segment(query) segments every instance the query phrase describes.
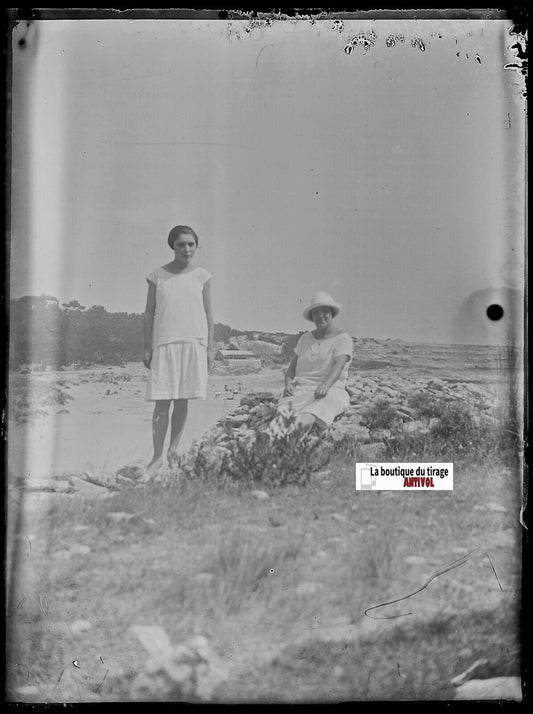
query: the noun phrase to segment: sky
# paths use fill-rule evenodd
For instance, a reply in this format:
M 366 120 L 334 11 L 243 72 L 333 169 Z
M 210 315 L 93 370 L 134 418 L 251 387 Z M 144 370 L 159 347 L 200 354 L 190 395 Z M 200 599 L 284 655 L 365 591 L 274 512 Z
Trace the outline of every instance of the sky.
M 353 336 L 440 343 L 517 341 L 521 334 L 520 296 L 524 286 L 525 107 L 523 76 L 503 66 L 515 60 L 510 20 L 317 20 L 286 20 L 250 27 L 247 20 L 85 20 L 46 20 L 16 26 L 13 36 L 11 223 L 8 264 L 10 297 L 45 294 L 117 311 L 142 313 L 146 297 L 146 274 L 174 257 L 167 245 L 168 231 L 178 223 L 192 226 L 201 239 L 195 262 L 212 272 L 214 320 L 242 330 L 297 332 L 310 326 L 301 316 L 316 290 L 327 290 L 343 307 L 335 323 Z M 486 303 L 502 303 L 505 317 L 496 324 L 486 317 Z M 356 37 L 351 53 L 344 49 Z

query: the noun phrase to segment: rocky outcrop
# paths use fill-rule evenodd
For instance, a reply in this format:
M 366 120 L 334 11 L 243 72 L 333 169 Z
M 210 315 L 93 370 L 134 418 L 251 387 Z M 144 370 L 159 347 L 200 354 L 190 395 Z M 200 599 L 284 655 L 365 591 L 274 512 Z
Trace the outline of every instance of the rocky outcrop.
M 479 418 L 490 418 L 498 399 L 497 389 L 486 384 L 475 384 L 427 376 L 411 377 L 374 373 L 350 374 L 348 389 L 350 405 L 321 436 L 326 452 L 341 443 L 357 447 L 357 459 L 377 461 L 384 456 L 387 441 L 392 435 L 391 428 L 369 426 L 364 413 L 373 408 L 376 413 L 386 409 L 394 415 L 394 433 L 408 435 L 425 434 L 439 423 L 438 411 L 440 406 L 455 402 L 466 405 Z M 241 395 L 238 404 L 230 411 L 191 448 L 190 459 L 194 459 L 199 447 L 208 445 L 209 469 L 219 466 L 233 438 L 253 440 L 258 432 L 266 430 L 276 415 L 277 393 L 258 390 Z M 169 471 L 149 473 L 137 465 L 123 467 L 113 474 L 97 478 L 87 473 L 70 475 L 22 484 L 27 490 L 53 493 L 110 496 L 113 492 L 139 487 L 149 481 L 164 480 L 173 474 Z M 420 417 L 419 409 L 415 408 L 416 398 L 422 398 L 426 407 L 434 405 L 437 416 Z

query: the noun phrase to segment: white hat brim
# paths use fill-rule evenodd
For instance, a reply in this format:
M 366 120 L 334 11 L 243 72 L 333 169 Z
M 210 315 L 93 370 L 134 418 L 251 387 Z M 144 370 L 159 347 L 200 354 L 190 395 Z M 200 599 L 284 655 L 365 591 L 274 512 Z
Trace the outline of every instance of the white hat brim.
M 311 305 L 304 310 L 303 315 L 304 319 L 311 321 L 313 321 L 310 315 L 313 310 L 319 307 L 330 307 L 333 311 L 333 317 L 335 317 L 339 314 L 340 310 L 340 306 L 336 303 L 330 303 L 320 302 Z

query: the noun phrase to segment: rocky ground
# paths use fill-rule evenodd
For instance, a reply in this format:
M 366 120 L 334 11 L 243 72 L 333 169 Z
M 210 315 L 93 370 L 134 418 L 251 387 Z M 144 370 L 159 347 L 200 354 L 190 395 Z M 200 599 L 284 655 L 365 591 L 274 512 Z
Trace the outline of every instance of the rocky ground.
M 413 434 L 426 432 L 438 421 L 438 408 L 447 403 L 462 403 L 480 417 L 495 418 L 497 407 L 507 399 L 513 384 L 510 380 L 520 355 L 503 348 L 439 345 L 420 345 L 394 340 L 363 339 L 354 340 L 354 355 L 349 374 L 350 406 L 327 432 L 326 438 L 335 441 L 349 435 L 358 441 L 360 460 L 378 460 L 383 453 L 385 440 L 391 437 L 391 428 Z M 66 415 L 70 412 L 76 417 L 77 403 L 87 399 L 76 390 L 91 388 L 95 394 L 87 404 L 87 417 L 94 414 L 91 422 L 74 427 L 88 434 L 97 429 L 104 430 L 97 439 L 101 444 L 107 431 L 125 438 L 129 432 L 138 443 L 140 436 L 145 436 L 151 407 L 142 400 L 147 373 L 137 364 L 134 369 L 108 368 L 71 373 L 49 373 L 39 378 L 31 390 L 15 390 L 13 412 L 18 422 L 52 415 L 65 422 L 65 436 L 59 444 L 74 442 L 75 436 L 66 433 L 72 421 Z M 267 426 L 273 415 L 270 405 L 274 405 L 281 393 L 284 366 L 270 364 L 261 369 L 215 366 L 207 402 L 200 405 L 215 426 L 202 436 L 203 417 L 199 412 L 187 441 L 209 441 L 222 446 L 228 426 L 244 437 Z M 32 478 L 28 487 L 34 490 L 74 492 L 84 483 L 115 485 L 129 476 L 139 477 L 142 466 L 137 459 L 125 459 L 122 466 L 104 474 L 98 469 L 58 469 L 55 474 Z M 395 413 L 397 418 L 393 424 L 368 426 L 365 414 L 370 408 L 384 408 Z M 421 418 L 417 397 L 425 401 L 426 407 L 434 403 L 436 411 L 426 408 L 426 416 Z M 113 410 L 113 422 L 106 425 L 106 411 Z M 83 440 L 72 452 L 87 449 L 87 441 Z M 261 405 L 256 397 L 262 392 L 266 395 Z M 60 432 L 62 422 L 58 421 L 53 426 Z M 149 453 L 149 439 L 145 438 L 147 458 Z M 138 412 L 137 422 L 132 422 Z
M 384 698 L 390 700 L 472 698 L 520 699 L 517 618 L 520 597 L 520 484 L 514 464 L 468 464 L 456 469 L 453 493 L 417 494 L 353 493 L 353 463 L 336 460 L 314 472 L 304 486 L 279 488 L 259 486 L 222 491 L 208 481 L 183 480 L 168 468 L 151 475 L 139 466 L 125 465 L 102 478 L 90 473 L 66 473 L 37 482 L 14 477 L 9 484 L 8 572 L 12 572 L 8 621 L 14 623 L 8 666 L 9 693 L 13 701 L 39 702 L 172 700 L 201 701 L 339 701 Z M 334 447 L 348 437 L 357 444 L 359 458 L 378 460 L 392 434 L 424 434 L 440 421 L 431 405 L 465 404 L 481 419 L 493 419 L 517 378 L 510 369 L 516 358 L 502 350 L 359 340 L 349 377 L 350 407 L 322 437 Z M 216 424 L 196 442 L 190 457 L 204 444 L 214 453 L 236 438 L 246 440 L 267 427 L 281 387 L 281 369 L 273 368 L 254 375 L 221 375 L 221 384 L 246 380 L 246 388 L 229 400 Z M 376 620 L 363 616 L 364 607 L 411 593 L 424 585 L 423 592 L 385 612 L 393 619 Z M 369 414 L 394 414 L 388 426 L 369 422 Z M 121 382 L 104 377 L 97 387 L 118 391 Z

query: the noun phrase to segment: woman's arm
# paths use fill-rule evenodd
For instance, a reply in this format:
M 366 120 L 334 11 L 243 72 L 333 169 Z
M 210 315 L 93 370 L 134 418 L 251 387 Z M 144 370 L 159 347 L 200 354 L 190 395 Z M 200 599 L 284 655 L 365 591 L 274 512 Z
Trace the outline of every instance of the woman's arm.
M 214 323 L 212 307 L 211 292 L 211 279 L 210 279 L 204 283 L 203 290 L 203 300 L 204 308 L 206 313 L 208 329 L 208 341 L 207 350 L 208 368 L 211 368 L 214 355 Z
M 324 397 L 327 393 L 329 389 L 337 380 L 341 374 L 344 367 L 350 358 L 348 355 L 339 355 L 333 359 L 332 366 L 325 380 L 315 389 L 315 396 L 318 398 Z
M 285 374 L 285 386 L 283 394 L 285 396 L 289 396 L 293 394 L 294 390 L 292 384 L 295 374 L 298 357 L 296 354 L 294 354 L 288 367 Z
M 143 363 L 149 370 L 152 356 L 152 346 L 153 328 L 156 305 L 156 285 L 149 281 L 146 304 L 143 320 L 144 350 Z

